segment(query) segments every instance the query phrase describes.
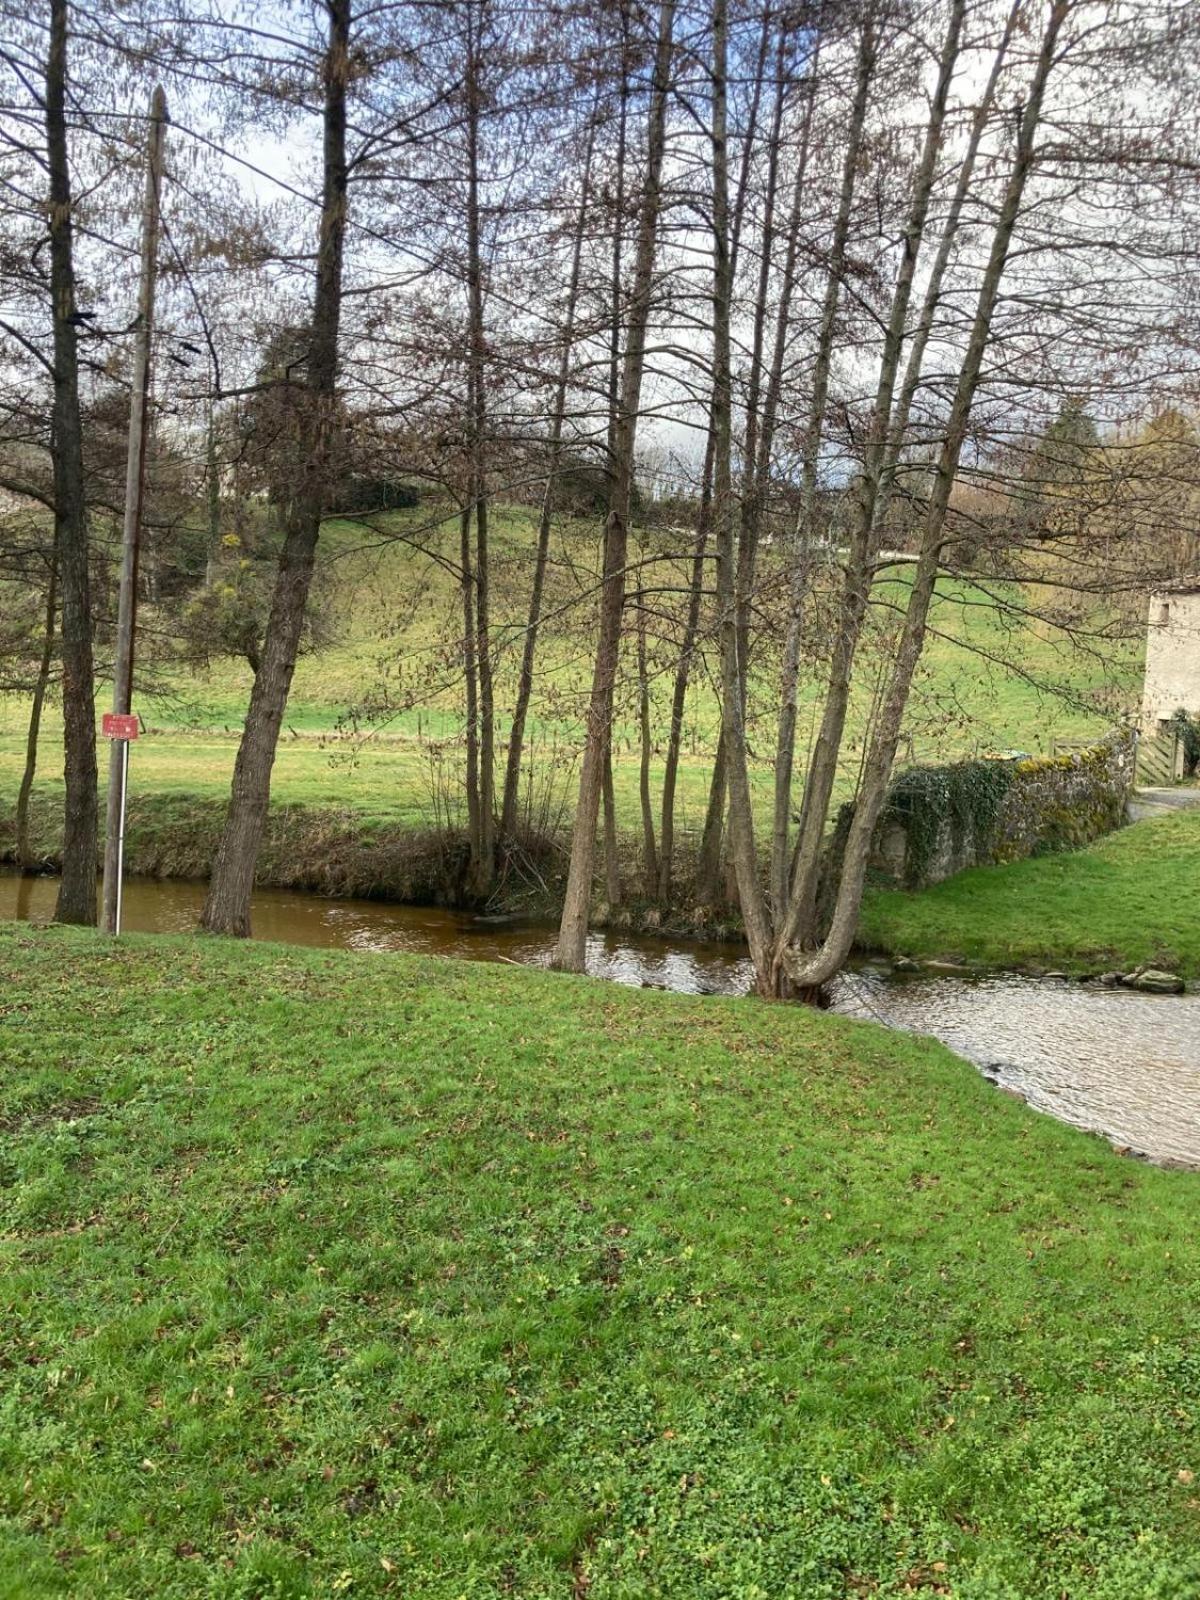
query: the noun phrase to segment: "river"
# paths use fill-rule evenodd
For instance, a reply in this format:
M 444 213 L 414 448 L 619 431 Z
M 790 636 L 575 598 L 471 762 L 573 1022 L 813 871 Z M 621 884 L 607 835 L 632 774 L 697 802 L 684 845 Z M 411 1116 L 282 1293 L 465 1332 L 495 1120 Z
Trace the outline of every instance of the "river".
M 868 964 L 847 972 L 830 988 L 832 1009 L 937 1038 L 1006 1088 L 1020 1092 L 1033 1107 L 1157 1161 L 1200 1167 L 1200 994 L 1164 997 L 1007 973 L 981 975 L 892 973 L 887 967 Z M 252 918 L 255 937 L 301 945 L 386 953 L 398 951 L 539 966 L 548 964 L 555 934 L 548 926 L 437 909 L 367 901 L 326 899 L 287 891 L 259 890 L 254 895 Z M 597 977 L 691 994 L 743 995 L 751 986 L 751 966 L 742 947 L 599 932 L 589 937 L 588 968 Z M 205 887 L 189 882 L 134 879 L 125 888 L 125 927 L 142 932 L 186 932 L 196 927 Z M 0 872 L 0 918 L 49 919 L 58 882 Z

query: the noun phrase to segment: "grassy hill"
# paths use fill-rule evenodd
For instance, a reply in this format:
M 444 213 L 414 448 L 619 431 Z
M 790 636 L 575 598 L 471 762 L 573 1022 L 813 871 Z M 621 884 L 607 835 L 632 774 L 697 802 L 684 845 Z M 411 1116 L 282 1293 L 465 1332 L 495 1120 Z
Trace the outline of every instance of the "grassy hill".
M 975 1600 L 1189 1600 L 1200 1588 L 1200 1370 L 1191 1347 L 1200 1261 L 1200 1192 L 1195 1175 L 1147 1168 L 1004 1097 L 941 1047 L 806 1009 L 656 995 L 509 968 L 188 940 L 0 927 L 5 1069 L 0 1087 L 0 1415 L 0 1597 L 115 1594 L 125 1600 L 373 1595 L 419 1600 L 833 1599 L 925 1593 Z
M 367 823 L 427 824 L 442 807 L 460 805 L 462 708 L 453 643 L 462 633 L 454 576 L 427 553 L 456 557 L 457 526 L 424 506 L 362 524 L 331 522 L 323 535 L 317 591 L 322 646 L 298 665 L 274 782 L 275 803 L 349 807 Z M 1118 646 L 1098 654 L 1069 649 L 1039 625 L 1028 625 L 995 607 L 998 586 L 945 579 L 934 612 L 934 632 L 907 721 L 917 760 L 939 760 L 990 748 L 1048 749 L 1052 739 L 1082 737 L 1110 723 L 1136 681 L 1137 650 Z M 156 660 L 154 612 L 147 610 L 140 708 L 154 735 L 138 744 L 132 767 L 136 794 L 225 798 L 250 685 L 249 667 L 227 659 L 188 670 Z M 566 521 L 555 532 L 546 609 L 554 617 L 541 658 L 529 729 L 537 807 L 570 815 L 595 612 L 598 526 Z M 510 507 L 493 518 L 494 627 L 501 736 L 512 704 L 532 555 L 532 514 Z M 679 790 L 680 832 L 700 829 L 719 717 L 708 662 L 698 661 L 688 707 Z M 845 782 L 851 783 L 905 578 L 897 567 L 877 587 L 873 647 L 865 656 L 857 690 Z M 776 705 L 771 650 L 763 646 L 761 684 L 749 707 L 756 789 L 765 810 L 769 800 Z M 636 708 L 627 692 L 618 711 L 615 777 L 620 824 L 630 833 L 639 826 Z M 668 593 L 686 581 L 686 563 L 663 554 L 685 542 L 681 534 L 648 533 L 641 576 L 657 612 L 676 603 Z M 25 703 L 0 697 L 0 795 L 14 794 L 24 750 Z M 656 727 L 665 739 L 673 666 L 672 640 L 656 643 L 652 624 L 650 642 Z M 59 724 L 52 712 L 45 727 L 40 784 L 50 798 L 60 783 Z M 821 662 L 811 662 L 803 687 L 799 745 L 806 750 L 820 704 Z M 784 590 L 777 557 L 764 553 L 763 606 L 779 605 Z M 661 749 L 654 765 L 655 794 L 661 781 Z

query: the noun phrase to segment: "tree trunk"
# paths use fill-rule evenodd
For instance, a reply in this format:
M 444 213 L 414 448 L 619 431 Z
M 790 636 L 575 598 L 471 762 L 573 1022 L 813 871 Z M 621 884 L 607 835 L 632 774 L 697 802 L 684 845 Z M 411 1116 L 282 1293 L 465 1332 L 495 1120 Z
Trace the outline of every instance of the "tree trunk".
M 769 492 L 772 459 L 790 327 L 790 313 L 797 272 L 801 226 L 822 40 L 817 34 L 808 68 L 808 86 L 800 148 L 793 183 L 784 265 L 779 287 L 771 364 L 765 394 L 753 484 L 754 516 L 759 518 Z M 777 766 L 770 883 L 773 914 L 777 915 L 787 896 L 789 823 L 791 799 L 791 767 L 794 751 L 800 638 L 798 602 L 807 588 L 807 571 L 793 579 L 791 616 L 797 624 L 787 632 L 781 698 L 781 739 L 777 740 L 777 756 L 780 747 L 789 752 L 786 771 L 781 778 Z
M 1013 234 L 1033 159 L 1045 88 L 1054 60 L 1058 36 L 1072 0 L 1053 0 L 1021 122 L 1013 168 L 1003 198 L 934 477 L 912 591 L 890 681 L 870 744 L 854 818 L 848 835 L 831 927 L 819 950 L 810 953 L 789 945 L 781 953 L 790 980 L 799 987 L 811 988 L 830 980 L 850 953 L 857 925 L 873 834 L 883 806 L 913 677 L 923 648 L 929 609 L 935 588 L 947 514 Z
M 474 895 L 483 896 L 490 890 L 495 868 L 494 719 L 494 696 L 490 641 L 488 532 L 488 503 L 485 492 L 475 501 L 476 555 L 475 575 L 477 604 L 476 625 L 477 634 L 476 663 L 479 687 L 479 791 L 478 852 L 472 887 Z
M 474 837 L 471 882 L 472 892 L 481 898 L 489 892 L 495 871 L 495 827 L 494 694 L 490 642 L 489 506 L 486 470 L 487 432 L 486 340 L 479 198 L 480 43 L 475 28 L 474 10 L 468 7 L 467 110 L 467 254 L 468 279 L 470 392 L 468 429 L 471 447 L 471 490 L 475 527 L 476 642 L 475 663 L 478 678 L 479 752 L 477 833 Z
M 220 561 L 221 539 L 221 509 L 220 484 L 215 405 L 210 398 L 207 421 L 206 456 L 208 532 L 208 545 L 205 578 L 206 587 L 211 588 L 216 581 Z
M 613 772 L 610 729 L 610 742 L 604 757 L 603 790 L 603 816 L 606 901 L 611 911 L 622 903 L 622 894 Z
M 675 0 L 662 0 L 659 10 L 658 35 L 649 116 L 646 169 L 642 195 L 617 427 L 614 439 L 611 503 L 606 525 L 600 625 L 569 871 L 555 962 L 562 970 L 582 971 L 585 965 L 587 922 L 591 890 L 596 826 L 619 649 L 635 444 L 656 251 Z
M 767 145 L 767 171 L 759 254 L 758 288 L 754 304 L 743 452 L 743 488 L 738 539 L 737 608 L 737 655 L 743 743 L 752 644 L 750 606 L 755 586 L 761 524 L 761 505 L 756 471 L 760 425 L 759 405 L 762 387 L 762 356 L 766 322 L 767 296 L 775 238 L 775 209 L 778 181 L 778 155 L 785 97 L 784 63 L 788 31 L 786 22 L 780 25 L 776 70 L 776 95 Z M 725 805 L 733 806 L 727 763 L 722 758 L 728 750 L 724 727 L 714 773 L 697 885 L 699 903 L 714 904 L 721 895 L 731 906 L 740 901 L 735 863 L 721 857 Z M 729 260 L 729 285 L 731 303 L 747 186 L 748 162 L 758 104 L 755 100 L 730 231 Z M 760 46 L 759 78 L 761 82 L 771 12 L 766 12 Z
M 712 907 L 720 902 L 723 882 L 722 859 L 727 788 L 726 733 L 722 722 L 714 755 L 706 812 L 698 851 L 694 893 L 696 904 L 702 907 Z
M 560 465 L 586 225 L 591 195 L 591 173 L 596 127 L 595 118 L 590 122 L 579 209 L 575 231 L 560 358 L 552 416 L 547 477 L 539 522 L 532 587 L 509 742 L 501 818 L 501 834 L 510 838 L 516 827 L 525 726 L 532 690 L 533 674 L 553 514 L 556 477 Z
M 471 537 L 471 505 L 469 501 L 460 513 L 460 562 L 463 623 L 463 661 L 465 708 L 466 770 L 466 795 L 471 872 L 473 878 L 481 847 L 479 760 L 479 722 L 477 652 L 478 637 L 475 618 L 475 586 Z
M 868 606 L 873 575 L 875 508 L 885 457 L 909 304 L 940 152 L 951 83 L 957 62 L 966 0 L 952 1 L 920 162 L 914 183 L 882 353 L 876 393 L 867 430 L 863 467 L 857 482 L 841 611 L 822 723 L 810 763 L 801 810 L 799 848 L 792 894 L 777 934 L 777 956 L 794 941 L 814 938 L 819 878 L 825 829 L 849 703 L 854 660 Z
M 52 554 L 48 573 L 43 642 L 31 704 L 27 735 L 26 755 L 16 803 L 16 862 L 22 875 L 31 872 L 34 866 L 30 838 L 30 801 L 36 770 L 41 719 L 53 661 L 57 602 L 57 566 Z
M 804 605 L 809 586 L 817 520 L 819 455 L 827 401 L 835 328 L 871 84 L 877 59 L 878 32 L 870 15 L 861 24 L 854 96 L 851 112 L 813 372 L 813 390 L 802 450 L 801 504 L 794 535 L 789 588 L 789 610 L 782 655 L 780 701 L 776 746 L 771 865 L 772 902 L 777 919 L 786 907 L 798 685 Z
M 346 103 L 350 63 L 351 0 L 326 0 L 330 36 L 323 66 L 324 98 L 323 193 L 307 380 L 307 401 L 299 429 L 298 487 L 287 510 L 285 535 L 262 651 L 235 766 L 230 803 L 203 912 L 203 926 L 211 932 L 248 936 L 250 929 L 250 896 L 269 805 L 270 785 L 278 738 L 298 654 L 322 518 L 328 503 L 337 406 L 336 389 L 342 269 L 347 200 Z
M 714 0 L 712 16 L 712 130 L 714 279 L 713 284 L 713 402 L 714 464 L 713 517 L 716 536 L 721 644 L 722 728 L 727 754 L 727 780 L 729 796 L 729 840 L 745 929 L 756 974 L 769 971 L 770 927 L 757 874 L 744 731 L 745 714 L 742 613 L 746 598 L 740 580 L 747 566 L 736 551 L 732 486 L 731 263 L 729 218 L 727 123 L 727 0 Z
M 650 687 L 648 673 L 644 595 L 639 585 L 636 597 L 637 623 L 637 649 L 640 739 L 639 785 L 643 839 L 643 870 L 644 892 L 648 900 L 656 896 L 659 872 L 651 792 L 650 773 L 653 744 Z
M 687 612 L 673 687 L 672 703 L 662 790 L 658 898 L 665 906 L 671 901 L 674 843 L 675 798 L 681 749 L 683 721 L 692 660 L 696 645 L 704 583 L 704 573 L 710 521 L 713 441 L 710 428 L 703 472 L 695 551 L 693 556 Z
M 698 905 L 716 905 L 722 897 L 725 877 L 723 851 L 727 789 L 723 729 L 719 736 L 698 856 L 694 896 Z M 736 196 L 728 222 L 728 268 L 731 294 L 737 275 L 740 248 L 761 99 L 761 91 L 774 16 L 770 7 L 764 9 L 760 30 L 753 92 L 742 153 Z M 706 452 L 704 494 L 710 495 L 713 469 L 713 427 L 710 419 L 708 448 Z
M 98 799 L 91 596 L 79 392 L 71 190 L 65 105 L 67 80 L 68 0 L 51 0 L 49 51 L 46 70 L 45 113 L 49 194 L 50 276 L 53 325 L 53 410 L 52 425 L 56 555 L 62 599 L 62 678 L 65 794 L 62 875 L 55 915 L 56 921 L 94 926 L 97 920 Z

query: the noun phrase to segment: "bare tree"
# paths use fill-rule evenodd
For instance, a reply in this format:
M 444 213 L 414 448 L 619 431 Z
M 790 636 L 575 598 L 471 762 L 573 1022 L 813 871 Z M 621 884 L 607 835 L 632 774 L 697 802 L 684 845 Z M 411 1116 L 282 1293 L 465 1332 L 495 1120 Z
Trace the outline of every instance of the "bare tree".
M 45 117 L 49 194 L 50 286 L 53 322 L 53 411 L 52 428 L 56 557 L 62 600 L 62 681 L 65 763 L 65 794 L 62 875 L 55 915 L 57 921 L 93 925 L 97 918 L 97 777 L 91 586 L 79 390 L 78 325 L 73 248 L 72 198 L 66 114 L 68 71 L 68 0 L 51 0 L 49 55 L 46 68 Z
M 966 349 L 939 454 L 923 527 L 919 556 L 895 662 L 874 729 L 840 873 L 831 927 L 817 951 L 804 950 L 816 930 L 789 915 L 778 940 L 777 960 L 793 984 L 804 990 L 825 982 L 845 963 L 856 930 L 873 832 L 881 810 L 913 677 L 925 640 L 930 605 L 939 568 L 947 515 L 1015 227 L 1033 163 L 1047 81 L 1053 68 L 1060 31 L 1071 7 L 1071 0 L 1052 0 L 1020 123 L 1015 156 L 998 215 Z
M 250 932 L 250 895 L 269 802 L 272 767 L 299 646 L 322 518 L 327 509 L 337 422 L 336 389 L 347 193 L 346 126 L 347 86 L 351 68 L 351 0 L 326 0 L 328 39 L 322 70 L 324 91 L 323 192 L 306 380 L 308 404 L 301 415 L 297 450 L 299 482 L 286 514 L 286 530 L 259 669 L 254 679 L 245 727 L 236 760 L 230 802 L 201 921 L 208 931 L 244 936 Z
M 611 501 L 605 528 L 602 593 L 598 639 L 568 877 L 555 959 L 558 969 L 578 972 L 584 969 L 595 835 L 611 719 L 625 589 L 625 572 L 636 438 L 655 259 L 674 23 L 674 0 L 662 0 L 659 9 L 654 71 L 649 108 L 646 165 L 640 201 L 621 386 L 619 416 L 613 442 Z

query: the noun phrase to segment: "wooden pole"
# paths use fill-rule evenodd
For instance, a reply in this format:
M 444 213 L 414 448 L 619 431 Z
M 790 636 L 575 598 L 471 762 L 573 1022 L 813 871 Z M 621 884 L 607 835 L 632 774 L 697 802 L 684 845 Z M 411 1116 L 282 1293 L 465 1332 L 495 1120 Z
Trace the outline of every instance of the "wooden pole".
M 160 217 L 160 205 L 167 110 L 165 94 L 160 85 L 152 95 L 142 227 L 141 265 L 133 366 L 114 681 L 113 712 L 127 715 L 131 708 L 136 613 L 138 552 L 145 473 L 146 434 Z M 123 862 L 122 842 L 128 765 L 127 741 L 113 739 L 110 748 L 104 863 L 102 925 L 106 932 L 118 934 L 120 918 L 120 881 Z

